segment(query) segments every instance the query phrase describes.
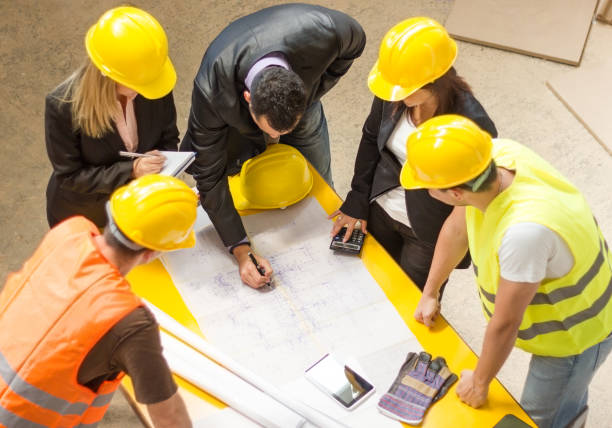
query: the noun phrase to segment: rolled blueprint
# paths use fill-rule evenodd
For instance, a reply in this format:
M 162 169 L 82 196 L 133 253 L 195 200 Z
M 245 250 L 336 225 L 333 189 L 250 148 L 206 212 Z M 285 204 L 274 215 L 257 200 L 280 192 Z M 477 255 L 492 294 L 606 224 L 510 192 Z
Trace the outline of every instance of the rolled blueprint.
M 168 333 L 161 332 L 161 342 L 164 349 L 164 355 L 172 371 L 189 382 L 214 396 L 245 416 L 265 427 L 281 428 L 290 427 L 300 428 L 305 422 L 304 418 L 284 406 L 232 373 Z
M 286 393 L 282 392 L 275 386 L 244 367 L 206 341 L 202 337 L 185 327 L 173 318 L 143 298 L 143 301 L 153 313 L 162 328 L 207 357 L 215 361 L 256 388 L 268 395 L 292 411 L 300 415 L 313 425 L 322 428 L 348 428 L 346 425 L 293 398 Z

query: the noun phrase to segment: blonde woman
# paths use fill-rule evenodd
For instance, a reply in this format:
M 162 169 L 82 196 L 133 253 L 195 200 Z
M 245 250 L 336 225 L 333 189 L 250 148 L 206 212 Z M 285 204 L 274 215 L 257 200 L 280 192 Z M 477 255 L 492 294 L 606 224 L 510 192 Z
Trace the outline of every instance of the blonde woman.
M 166 35 L 159 23 L 148 13 L 134 7 L 119 7 L 106 12 L 88 32 L 85 40 L 88 56 L 88 61 L 46 97 L 45 120 L 46 147 L 53 169 L 47 188 L 47 216 L 50 227 L 73 215 L 84 215 L 101 228 L 106 224 L 105 203 L 114 190 L 135 178 L 160 171 L 165 159 L 158 150 L 176 150 L 179 140 L 172 90 L 176 81 L 176 73 L 168 56 Z M 149 157 L 127 158 L 119 155 L 120 151 L 149 154 Z

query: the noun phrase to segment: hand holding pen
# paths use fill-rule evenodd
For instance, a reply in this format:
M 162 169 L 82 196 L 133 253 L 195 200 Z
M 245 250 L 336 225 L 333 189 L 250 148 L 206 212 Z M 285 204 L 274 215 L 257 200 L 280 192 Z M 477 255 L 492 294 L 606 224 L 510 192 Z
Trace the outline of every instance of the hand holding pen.
M 148 174 L 154 174 L 160 172 L 162 169 L 167 158 L 157 150 L 153 150 L 143 154 L 139 153 L 119 151 L 119 154 L 124 157 L 134 158 L 132 175 L 135 179 Z
M 258 262 L 252 252 L 248 252 L 248 255 L 258 272 L 261 276 L 265 276 L 266 271 L 265 270 Z M 267 287 L 271 287 L 271 281 L 269 281 L 265 284 Z
M 241 279 L 243 282 L 253 288 L 259 288 L 270 282 L 273 271 L 269 261 L 263 257 L 254 255 L 249 245 L 240 245 L 235 247 L 232 252 L 239 265 L 239 271 Z

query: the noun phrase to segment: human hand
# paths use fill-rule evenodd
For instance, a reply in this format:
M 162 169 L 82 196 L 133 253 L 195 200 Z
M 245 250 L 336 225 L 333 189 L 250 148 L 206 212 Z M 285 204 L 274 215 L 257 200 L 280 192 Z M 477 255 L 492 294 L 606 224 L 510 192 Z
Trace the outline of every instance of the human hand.
M 414 316 L 416 320 L 424 324 L 428 327 L 432 327 L 434 324 L 436 318 L 440 311 L 440 306 L 439 299 L 435 297 L 425 294 L 423 294 L 420 299 L 417 305 Z
M 233 253 L 239 264 L 239 271 L 241 279 L 244 283 L 253 288 L 259 288 L 269 283 L 270 282 L 273 271 L 268 260 L 260 256 L 253 254 L 259 264 L 264 270 L 264 275 L 261 275 L 248 255 L 251 250 L 250 245 L 241 245 L 234 248 Z
M 134 178 L 138 178 L 145 175 L 157 173 L 161 171 L 163 167 L 166 160 L 166 157 L 157 150 L 155 150 L 144 153 L 151 156 L 137 158 L 133 163 L 133 170 L 132 174 Z
M 472 407 L 477 408 L 483 405 L 486 401 L 488 394 L 488 384 L 482 384 L 475 379 L 473 370 L 462 370 L 461 377 L 457 385 L 456 392 L 457 395 L 461 401 Z
M 333 225 L 332 229 L 330 233 L 330 237 L 334 237 L 338 233 L 342 227 L 346 226 L 347 228 L 345 235 L 342 242 L 347 242 L 351 236 L 354 229 L 358 220 L 361 224 L 361 231 L 365 234 L 367 234 L 367 220 L 359 219 L 350 216 L 343 213 L 339 210 L 337 210 L 329 215 L 327 219 L 331 219 L 337 217 Z

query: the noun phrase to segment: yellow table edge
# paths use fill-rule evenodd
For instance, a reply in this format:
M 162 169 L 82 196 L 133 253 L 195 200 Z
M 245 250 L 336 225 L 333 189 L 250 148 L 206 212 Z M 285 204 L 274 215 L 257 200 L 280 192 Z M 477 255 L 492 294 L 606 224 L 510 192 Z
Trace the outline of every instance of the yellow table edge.
M 361 256 L 363 263 L 377 282 L 406 324 L 417 338 L 425 350 L 435 356 L 444 356 L 452 371 L 458 374 L 465 369 L 472 369 L 476 366 L 477 358 L 474 353 L 445 320 L 441 317 L 437 320 L 434 328 L 430 329 L 416 321 L 413 317 L 421 292 L 372 236 L 368 236 L 365 241 Z M 422 427 L 446 427 L 450 426 L 473 427 L 493 427 L 505 414 L 512 414 L 534 427 L 533 422 L 500 382 L 494 380 L 491 385 L 487 403 L 479 409 L 474 409 L 460 402 L 455 393 L 455 384 L 443 398 L 427 411 Z M 172 316 L 183 325 L 203 336 L 195 319 L 185 304 L 169 275 L 158 259 L 149 264 L 135 268 L 127 277 L 135 293 L 149 301 Z M 328 214 L 339 208 L 342 202 L 340 198 L 311 167 L 315 179 L 310 195 L 314 197 Z M 175 376 L 179 388 L 188 391 L 215 408 L 226 407 L 219 400 L 180 378 Z M 141 405 L 136 402 L 130 379 L 126 376 L 122 383 L 128 400 L 144 423 L 150 426 L 148 415 Z M 248 215 L 259 211 L 247 211 L 240 214 Z

